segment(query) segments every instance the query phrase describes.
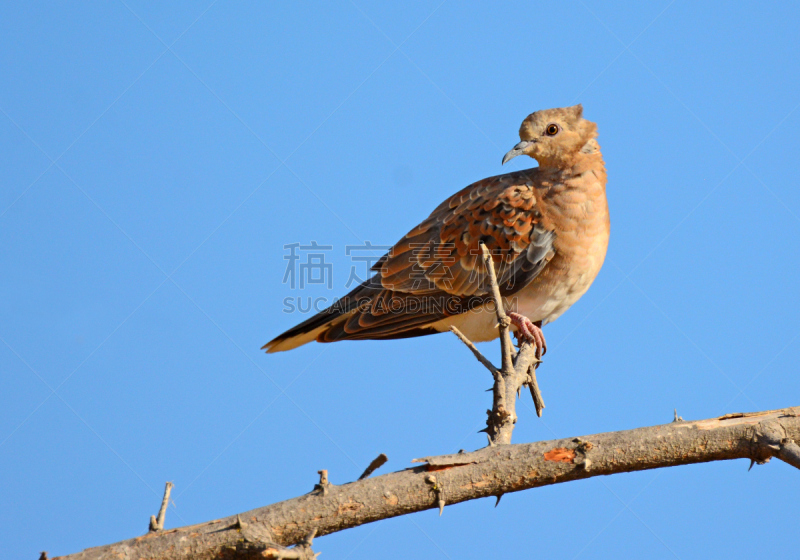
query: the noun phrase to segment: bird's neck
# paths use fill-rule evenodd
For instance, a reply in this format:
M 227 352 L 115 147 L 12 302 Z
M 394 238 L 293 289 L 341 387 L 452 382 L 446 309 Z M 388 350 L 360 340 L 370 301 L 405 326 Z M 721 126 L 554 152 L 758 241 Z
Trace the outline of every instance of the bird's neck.
M 588 173 L 593 174 L 605 189 L 606 177 L 605 164 L 598 146 L 595 141 L 594 145 L 575 154 L 567 161 L 551 162 L 540 162 L 539 171 L 546 180 L 546 184 L 553 185 L 550 187 L 559 190 L 569 190 L 575 179 L 583 177 Z

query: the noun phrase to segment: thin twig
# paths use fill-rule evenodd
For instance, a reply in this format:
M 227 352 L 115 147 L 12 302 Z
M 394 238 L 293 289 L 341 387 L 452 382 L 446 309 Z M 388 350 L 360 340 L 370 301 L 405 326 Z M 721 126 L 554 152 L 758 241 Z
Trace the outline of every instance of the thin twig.
M 545 407 L 541 392 L 538 385 L 536 374 L 537 364 L 534 364 L 529 367 L 528 371 L 529 379 L 526 383 L 530 391 L 534 404 L 537 416 L 542 418 L 542 412 Z
M 320 476 L 319 484 L 315 484 L 314 491 L 318 493 L 324 497 L 328 495 L 329 488 L 333 485 L 328 481 L 328 471 L 323 469 L 317 472 Z
M 472 352 L 478 361 L 491 372 L 493 376 L 499 375 L 499 371 L 477 348 L 457 327 L 451 325 L 450 329 Z
M 481 243 L 484 264 L 489 276 L 492 293 L 496 309 L 496 313 L 499 327 L 501 344 L 502 362 L 501 370 L 505 372 L 510 372 L 513 367 L 512 358 L 513 360 L 514 352 L 509 330 L 510 324 L 510 320 L 505 312 L 503 302 L 498 283 L 491 253 L 485 244 Z
M 164 526 L 166 512 L 168 505 L 171 492 L 174 485 L 172 482 L 167 482 L 165 488 L 163 499 L 157 516 L 151 516 L 150 520 L 149 531 L 152 532 L 163 530 Z
M 358 480 L 362 480 L 370 476 L 373 472 L 379 468 L 388 461 L 388 457 L 382 453 L 372 461 L 358 479 Z

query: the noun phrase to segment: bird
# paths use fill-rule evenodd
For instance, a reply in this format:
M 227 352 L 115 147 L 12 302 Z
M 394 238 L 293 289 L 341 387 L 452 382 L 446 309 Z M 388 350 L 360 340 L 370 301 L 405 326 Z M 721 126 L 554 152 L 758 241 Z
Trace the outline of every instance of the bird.
M 469 185 L 444 201 L 424 220 L 406 234 L 371 267 L 375 274 L 323 311 L 274 338 L 261 348 L 269 353 L 286 351 L 313 341 L 325 343 L 343 340 L 392 339 L 422 336 L 457 329 L 474 342 L 486 342 L 499 337 L 490 281 L 483 261 L 481 244 L 490 251 L 505 309 L 511 321 L 511 328 L 519 340 L 534 344 L 538 359 L 548 350 L 542 327 L 556 320 L 587 291 L 602 267 L 609 241 L 610 223 L 606 192 L 607 172 L 597 139 L 597 124 L 584 118 L 581 104 L 569 107 L 540 110 L 526 116 L 519 129 L 520 141 L 502 158 L 502 165 L 521 154 L 537 160 L 537 167 L 489 177 Z

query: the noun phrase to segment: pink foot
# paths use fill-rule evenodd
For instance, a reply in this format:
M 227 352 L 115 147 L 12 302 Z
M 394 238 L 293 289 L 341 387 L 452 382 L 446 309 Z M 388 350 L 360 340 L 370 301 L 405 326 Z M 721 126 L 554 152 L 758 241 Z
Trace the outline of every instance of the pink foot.
M 516 312 L 511 312 L 508 315 L 513 325 L 517 327 L 516 333 L 518 340 L 533 343 L 536 348 L 536 355 L 537 359 L 541 358 L 546 353 L 547 349 L 546 343 L 541 326 L 541 321 L 534 323 L 528 318 Z

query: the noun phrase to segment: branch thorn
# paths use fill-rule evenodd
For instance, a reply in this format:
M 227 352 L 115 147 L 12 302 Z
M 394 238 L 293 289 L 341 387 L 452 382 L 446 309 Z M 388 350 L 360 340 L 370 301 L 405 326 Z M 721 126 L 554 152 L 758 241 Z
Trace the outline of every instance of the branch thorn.
M 439 484 L 435 475 L 427 475 L 425 478 L 425 482 L 431 485 L 437 499 L 437 503 L 439 510 L 439 516 L 441 516 L 446 503 L 444 498 L 442 486 Z
M 244 531 L 247 527 L 247 523 L 242 521 L 239 514 L 237 514 L 236 519 L 236 523 L 231 527 L 240 531 Z

